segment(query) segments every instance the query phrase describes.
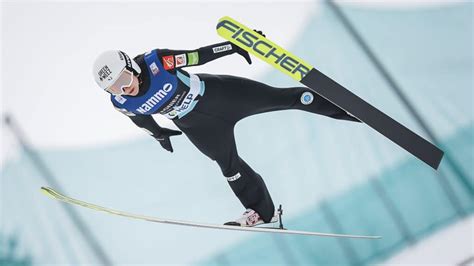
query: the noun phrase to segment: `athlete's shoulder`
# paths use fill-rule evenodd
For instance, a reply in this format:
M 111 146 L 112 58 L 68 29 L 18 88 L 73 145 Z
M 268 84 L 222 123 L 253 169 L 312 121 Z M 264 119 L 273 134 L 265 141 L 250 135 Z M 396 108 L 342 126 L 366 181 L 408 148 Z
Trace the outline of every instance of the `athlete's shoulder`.
M 145 57 L 148 57 L 155 54 L 158 55 L 162 54 L 161 49 L 153 49 L 148 51 L 147 51 L 143 53 L 139 54 L 134 57 L 134 60 L 138 63 L 143 62 L 145 61 Z
M 154 49 L 150 52 L 157 52 L 155 53 L 159 56 L 166 54 L 170 54 L 173 50 L 171 50 L 167 48 L 157 48 L 155 49 Z
M 139 64 L 144 62 L 145 60 L 145 56 L 146 56 L 152 53 L 153 52 L 155 51 L 153 50 L 149 50 L 151 51 L 147 51 L 147 52 L 136 55 L 133 59 Z
M 182 50 L 174 50 L 166 48 L 159 48 L 154 50 L 153 50 L 159 58 L 163 59 L 164 58 L 176 57 L 180 58 L 179 57 L 184 55 L 186 51 Z

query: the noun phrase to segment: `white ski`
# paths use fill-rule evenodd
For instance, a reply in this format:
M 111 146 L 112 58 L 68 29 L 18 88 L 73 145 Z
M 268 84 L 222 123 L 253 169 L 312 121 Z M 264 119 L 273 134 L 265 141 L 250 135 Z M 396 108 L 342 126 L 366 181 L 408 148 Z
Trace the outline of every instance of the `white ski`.
M 345 234 L 338 234 L 315 232 L 292 230 L 288 230 L 281 228 L 257 227 L 247 227 L 223 225 L 208 224 L 188 221 L 181 221 L 134 214 L 122 211 L 116 210 L 82 201 L 64 195 L 49 187 L 42 187 L 41 190 L 44 194 L 57 200 L 91 209 L 125 217 L 153 222 L 186 226 L 205 228 L 229 230 L 254 232 L 277 233 L 281 234 L 304 235 L 309 236 L 332 237 L 368 239 L 378 239 L 382 236 L 349 235 Z

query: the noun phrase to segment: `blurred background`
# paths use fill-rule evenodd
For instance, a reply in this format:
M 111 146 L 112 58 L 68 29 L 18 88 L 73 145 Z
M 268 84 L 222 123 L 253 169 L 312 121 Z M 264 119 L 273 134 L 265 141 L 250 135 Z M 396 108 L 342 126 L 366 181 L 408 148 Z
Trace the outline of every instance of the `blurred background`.
M 473 13 L 474 4 L 470 1 L 258 1 L 200 1 L 96 2 L 45 2 L 1 1 L 1 106 L 0 265 L 91 264 L 114 265 L 126 264 L 227 265 L 356 265 L 375 264 L 398 265 L 472 265 L 474 261 L 474 206 Z M 118 217 L 54 201 L 39 193 L 40 186 L 51 186 L 68 195 L 104 206 L 145 215 L 218 224 L 239 216 L 244 211 L 216 164 L 198 151 L 185 136 L 171 138 L 175 152 L 171 154 L 112 107 L 107 95 L 96 86 L 91 75 L 92 62 L 101 51 L 118 48 L 133 56 L 155 48 L 192 49 L 223 41 L 214 30 L 217 20 L 226 14 L 249 26 L 263 31 L 270 39 L 291 51 L 398 121 L 443 149 L 445 156 L 437 172 L 367 126 L 335 120 L 299 111 L 282 111 L 249 117 L 236 126 L 236 139 L 240 155 L 264 178 L 276 204 L 283 204 L 285 225 L 292 229 L 351 234 L 382 235 L 382 240 L 353 240 L 223 231 L 158 224 Z M 298 85 L 293 80 L 255 58 L 250 66 L 237 54 L 186 70 L 193 73 L 231 74 L 247 77 L 280 87 Z M 156 119 L 163 127 L 176 128 L 172 122 L 157 115 Z

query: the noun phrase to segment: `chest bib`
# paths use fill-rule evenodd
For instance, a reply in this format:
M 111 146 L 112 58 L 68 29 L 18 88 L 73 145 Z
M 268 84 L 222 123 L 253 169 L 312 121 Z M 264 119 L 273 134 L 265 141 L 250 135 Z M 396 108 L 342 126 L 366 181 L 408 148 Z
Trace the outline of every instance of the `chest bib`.
M 150 115 L 158 112 L 158 110 L 170 100 L 177 91 L 178 84 L 177 77 L 167 72 L 159 60 L 156 51 L 153 51 L 144 55 L 145 63 L 146 61 L 147 68 L 141 71 L 147 71 L 149 76 L 150 84 L 146 93 L 141 96 L 117 96 L 111 95 L 111 100 L 116 107 L 121 108 L 133 113 L 138 114 Z

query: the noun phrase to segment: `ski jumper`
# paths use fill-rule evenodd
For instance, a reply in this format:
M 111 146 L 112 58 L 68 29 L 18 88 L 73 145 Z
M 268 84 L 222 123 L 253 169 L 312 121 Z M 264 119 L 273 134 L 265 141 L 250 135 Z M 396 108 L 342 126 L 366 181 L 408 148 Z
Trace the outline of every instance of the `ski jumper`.
M 255 210 L 266 223 L 273 217 L 275 210 L 270 194 L 261 176 L 256 172 L 238 155 L 234 135 L 234 127 L 239 120 L 256 114 L 280 110 L 297 109 L 338 119 L 353 121 L 358 120 L 330 102 L 304 87 L 276 88 L 253 80 L 229 75 L 190 74 L 180 68 L 195 65 L 200 65 L 223 56 L 235 53 L 239 48 L 228 41 L 190 51 L 180 50 L 157 49 L 134 58 L 142 70 L 139 77 L 140 87 L 138 96 L 111 96 L 111 100 L 116 109 L 129 116 L 133 122 L 153 136 L 159 135 L 160 128 L 151 115 L 159 113 L 173 120 L 176 125 L 200 151 L 218 164 L 229 185 L 244 207 Z

